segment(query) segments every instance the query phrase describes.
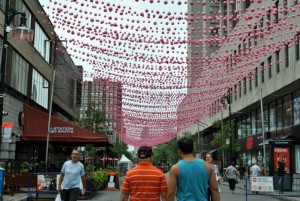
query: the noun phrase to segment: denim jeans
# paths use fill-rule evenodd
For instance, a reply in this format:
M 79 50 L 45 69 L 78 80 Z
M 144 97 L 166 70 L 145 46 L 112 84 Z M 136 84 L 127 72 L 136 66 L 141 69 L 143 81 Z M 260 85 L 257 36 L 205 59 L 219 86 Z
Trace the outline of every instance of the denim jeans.
M 279 178 L 279 190 L 282 191 L 283 191 L 283 189 L 284 177 L 282 176 L 280 177 Z
M 78 196 L 80 191 L 80 188 L 73 188 L 71 189 L 63 189 L 63 201 L 77 201 Z

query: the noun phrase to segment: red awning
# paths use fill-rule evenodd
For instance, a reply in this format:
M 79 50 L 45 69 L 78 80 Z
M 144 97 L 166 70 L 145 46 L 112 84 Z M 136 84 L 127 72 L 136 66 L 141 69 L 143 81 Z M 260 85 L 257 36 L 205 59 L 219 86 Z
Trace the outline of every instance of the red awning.
M 92 144 L 104 146 L 111 146 L 112 144 L 106 136 L 95 133 L 92 131 L 82 128 L 81 127 L 53 116 L 51 116 L 50 128 L 51 132 L 49 140 L 51 142 L 64 142 L 82 144 L 90 143 Z M 44 112 L 24 104 L 24 127 L 23 132 L 22 139 L 26 141 L 47 141 L 48 121 L 48 114 Z

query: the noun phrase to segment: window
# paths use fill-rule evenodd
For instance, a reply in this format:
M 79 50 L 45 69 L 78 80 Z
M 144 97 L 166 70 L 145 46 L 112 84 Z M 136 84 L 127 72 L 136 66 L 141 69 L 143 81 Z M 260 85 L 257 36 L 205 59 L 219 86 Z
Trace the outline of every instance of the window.
M 288 12 L 288 4 L 287 0 L 283 0 L 283 5 L 284 9 L 283 9 L 285 16 Z
M 288 127 L 292 126 L 292 103 L 291 94 L 288 95 L 283 98 L 283 113 L 284 127 Z
M 244 87 L 243 85 L 244 92 L 244 96 L 247 92 L 247 81 L 245 76 L 243 79 L 243 81 Z
M 237 124 L 237 129 L 238 139 L 241 139 L 243 137 L 242 134 L 241 120 L 241 118 L 238 118 L 237 122 L 236 126 Z
M 233 65 L 236 65 L 236 62 L 237 52 L 238 51 L 234 50 L 233 61 Z
M 271 104 L 270 102 L 269 109 L 269 127 L 270 125 L 269 129 L 270 128 L 269 130 L 271 131 L 275 131 L 276 129 L 276 102 L 272 102 Z
M 256 66 L 255 71 L 255 87 L 258 87 L 258 69 Z
M 277 131 L 282 129 L 283 125 L 283 119 L 282 104 L 282 100 L 280 99 L 277 100 L 276 115 L 277 119 L 277 123 L 276 128 L 277 126 Z
M 243 42 L 243 51 L 245 54 L 246 50 L 246 39 L 244 39 Z
M 271 29 L 270 24 L 271 26 L 271 10 L 268 10 L 267 13 L 267 17 L 266 22 L 267 26 L 267 30 L 270 31 Z
M 220 11 L 219 10 L 219 6 L 210 6 L 210 12 L 212 13 Z
M 23 1 L 16 1 L 16 10 L 20 12 L 24 12 L 26 15 L 27 20 L 26 22 L 26 26 L 27 28 L 31 28 L 31 22 L 32 16 L 30 12 L 27 8 L 25 4 L 24 5 Z M 15 19 L 14 24 L 18 26 L 21 22 L 21 18 L 20 17 L 16 17 L 15 16 L 14 21 Z
M 275 8 L 273 8 L 274 22 L 277 23 L 279 22 L 279 0 L 277 0 L 275 3 Z
M 241 99 L 242 91 L 242 84 L 240 80 L 239 82 L 239 96 Z
M 237 85 L 234 85 L 234 99 L 237 100 Z
M 255 25 L 254 28 L 253 32 L 254 42 L 255 47 L 257 44 L 257 25 Z
M 241 44 L 239 44 L 238 47 L 238 54 L 240 57 L 241 53 Z M 299 43 L 299 40 L 298 41 Z
M 296 60 L 298 61 L 300 58 L 300 43 L 299 45 L 300 40 L 298 39 L 300 39 L 300 35 L 299 34 L 295 36 L 295 48 Z
M 299 90 L 294 93 L 293 106 L 293 112 L 294 120 L 293 118 L 294 125 L 299 125 L 300 123 L 300 90 Z
M 256 116 L 256 120 L 257 124 L 256 122 L 257 128 L 256 131 L 257 129 L 257 134 L 263 133 L 262 132 L 262 128 L 261 113 L 261 109 L 259 108 L 256 113 L 257 115 Z
M 249 77 L 249 91 L 252 91 L 252 77 Z
M 48 100 L 49 88 L 49 83 L 39 72 L 34 69 L 33 68 L 32 77 L 32 84 L 31 95 L 31 99 L 33 100 L 40 105 L 47 109 L 48 107 Z
M 286 45 L 285 46 L 285 65 L 287 69 L 289 66 L 289 44 L 288 44 Z
M 277 73 L 281 72 L 280 71 L 280 51 L 278 51 L 274 54 L 276 54 L 276 65 Z
M 247 131 L 246 124 L 246 120 L 243 116 L 241 123 L 242 137 L 243 138 L 247 137 Z
M 261 65 L 261 83 L 264 83 L 265 79 L 265 75 L 264 62 L 262 62 Z
M 252 127 L 251 125 L 252 129 L 252 135 L 256 135 L 257 131 L 257 127 L 256 123 L 257 125 L 256 111 L 252 111 L 251 115 L 252 115 L 251 121 Z
M 268 66 L 269 78 L 272 78 L 272 56 L 269 56 L 268 59 Z
M 34 42 L 34 46 L 35 48 L 45 60 L 49 63 L 50 63 L 50 43 L 49 39 L 45 33 L 42 29 L 42 27 L 37 23 L 35 23 L 35 27 Z
M 17 52 L 13 51 L 12 54 L 12 62 L 11 77 L 11 81 L 10 85 L 15 89 L 26 96 L 27 96 L 28 83 L 29 65 Z
M 246 130 L 247 134 L 246 132 L 247 136 L 251 136 L 252 135 L 251 120 L 251 114 L 248 113 L 246 116 Z
M 251 43 L 252 37 L 251 39 L 251 34 L 249 34 L 248 37 L 248 50 L 251 51 L 252 41 Z
M 245 3 L 246 10 L 251 4 L 251 1 L 249 0 L 244 1 Z

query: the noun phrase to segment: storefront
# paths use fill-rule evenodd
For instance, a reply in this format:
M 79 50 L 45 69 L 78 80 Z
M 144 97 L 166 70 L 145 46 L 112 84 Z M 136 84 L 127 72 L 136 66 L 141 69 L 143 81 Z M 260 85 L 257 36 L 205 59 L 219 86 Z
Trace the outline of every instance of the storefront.
M 72 148 L 77 147 L 85 147 L 86 144 L 91 144 L 96 147 L 101 147 L 114 146 L 109 140 L 107 136 L 101 135 L 89 130 L 85 129 L 56 117 L 51 116 L 49 143 L 49 159 L 48 157 L 49 164 L 56 167 L 61 165 L 62 161 L 66 160 L 70 155 Z M 31 164 L 39 164 L 41 167 L 41 162 L 45 161 L 46 145 L 48 130 L 48 121 L 49 117 L 47 113 L 24 104 L 24 113 L 22 116 L 24 124 L 23 127 L 23 132 L 20 140 L 17 144 L 16 159 L 18 161 L 27 161 Z

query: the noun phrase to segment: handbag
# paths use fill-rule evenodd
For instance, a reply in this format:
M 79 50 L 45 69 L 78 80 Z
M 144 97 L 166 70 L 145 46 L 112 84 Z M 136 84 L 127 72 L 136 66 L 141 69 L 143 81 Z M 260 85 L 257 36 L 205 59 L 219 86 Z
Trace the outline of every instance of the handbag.
M 60 193 L 58 193 L 55 199 L 55 201 L 62 201 L 61 198 L 61 197 Z

